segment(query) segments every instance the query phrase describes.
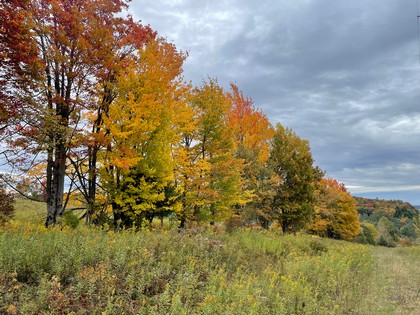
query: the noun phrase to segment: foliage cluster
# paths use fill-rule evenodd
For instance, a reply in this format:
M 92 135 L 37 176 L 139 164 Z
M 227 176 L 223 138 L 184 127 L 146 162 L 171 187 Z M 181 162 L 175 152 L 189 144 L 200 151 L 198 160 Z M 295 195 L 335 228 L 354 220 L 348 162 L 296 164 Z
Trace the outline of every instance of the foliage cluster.
M 399 200 L 391 200 L 371 199 L 358 197 L 354 197 L 360 217 L 360 221 L 362 226 L 362 231 L 356 240 L 363 243 L 383 245 L 382 246 L 394 247 L 399 244 L 404 245 L 411 245 L 416 243 L 420 235 L 420 215 L 418 209 L 406 202 Z
M 315 206 L 316 211 L 311 223 L 307 227 L 309 232 L 315 233 L 321 236 L 347 240 L 351 240 L 361 232 L 359 217 L 354 199 L 352 197 L 347 191 L 344 185 L 333 179 L 329 178 L 323 178 L 318 182 L 315 197 L 316 201 Z
M 62 0 L 39 0 L 35 1 L 14 1 L 12 6 L 6 1 L 0 1 L 0 50 L 2 70 L 0 100 L 0 133 L 7 149 L 3 153 L 11 168 L 25 172 L 26 176 L 19 178 L 16 189 L 35 199 L 46 202 L 47 212 L 45 226 L 63 222 L 76 226 L 64 212 L 69 202 L 79 202 L 86 209 L 85 222 L 97 225 L 112 224 L 115 229 L 141 228 L 156 217 L 176 216 L 182 229 L 188 221 L 219 222 L 236 218 L 247 224 L 259 223 L 266 228 L 276 219 L 284 232 L 297 232 L 312 222 L 316 234 L 350 240 L 359 228 L 354 222 L 353 206 L 345 202 L 346 194 L 317 194 L 331 199 L 326 208 L 318 207 L 318 221 L 314 223 L 316 192 L 323 174 L 314 164 L 308 142 L 280 124 L 272 126 L 264 113 L 232 83 L 229 90 L 222 88 L 215 79 L 210 78 L 197 88 L 184 80 L 182 67 L 187 55 L 151 29 L 123 14 L 130 2 L 125 0 L 100 0 L 91 2 Z M 326 229 L 317 229 L 328 221 Z
M 118 233 L 92 230 L 85 228 L 57 230 L 13 223 L 0 232 L 0 312 L 12 314 L 53 314 L 57 313 L 104 314 L 140 313 L 145 314 L 341 314 L 365 314 L 369 312 L 367 296 L 371 294 L 372 259 L 369 248 L 354 244 L 322 239 L 314 236 L 280 236 L 276 233 L 267 231 L 238 230 L 230 234 L 216 234 L 197 229 L 179 233 L 170 231 L 135 233 L 128 231 Z

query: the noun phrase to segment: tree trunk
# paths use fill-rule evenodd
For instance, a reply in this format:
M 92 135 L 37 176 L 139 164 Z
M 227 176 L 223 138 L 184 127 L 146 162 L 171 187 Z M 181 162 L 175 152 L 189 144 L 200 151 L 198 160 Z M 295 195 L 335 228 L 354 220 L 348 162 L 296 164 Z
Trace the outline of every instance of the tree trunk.
M 88 205 L 86 219 L 87 226 L 90 222 L 92 214 L 95 212 L 96 195 L 97 179 L 97 172 L 96 165 L 97 161 L 98 145 L 95 140 L 92 150 L 89 150 L 89 154 L 88 177 L 88 201 L 87 199 Z
M 63 206 L 64 192 L 65 175 L 66 165 L 66 149 L 63 143 L 55 146 L 55 153 L 53 156 L 51 148 L 48 153 L 47 176 L 47 216 L 45 226 L 48 227 L 57 223 L 57 216 L 62 218 L 64 210 Z

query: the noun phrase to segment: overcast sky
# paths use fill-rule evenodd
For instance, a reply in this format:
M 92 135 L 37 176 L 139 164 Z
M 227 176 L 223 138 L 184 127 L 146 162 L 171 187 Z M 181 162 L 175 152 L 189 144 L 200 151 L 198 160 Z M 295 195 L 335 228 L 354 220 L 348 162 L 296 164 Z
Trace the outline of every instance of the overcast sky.
M 309 140 L 315 162 L 327 175 L 345 183 L 353 195 L 391 199 L 401 199 L 420 205 L 420 70 L 417 22 L 417 0 L 235 0 L 132 0 L 130 10 L 136 19 L 140 19 L 189 55 L 184 67 L 184 78 L 197 86 L 209 77 L 217 78 L 221 86 L 228 87 L 229 82 L 233 82 L 263 110 L 273 124 L 280 123 L 291 128 L 302 138 Z

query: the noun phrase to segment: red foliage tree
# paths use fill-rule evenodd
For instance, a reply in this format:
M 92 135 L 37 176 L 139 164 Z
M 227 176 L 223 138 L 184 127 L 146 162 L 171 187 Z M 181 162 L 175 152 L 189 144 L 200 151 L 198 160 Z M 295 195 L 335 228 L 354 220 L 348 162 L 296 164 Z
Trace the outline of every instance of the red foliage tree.
M 95 186 L 96 156 L 100 143 L 93 137 L 86 137 L 84 130 L 91 127 L 94 135 L 101 124 L 101 115 L 106 114 L 107 108 L 113 99 L 112 84 L 118 69 L 136 48 L 144 44 L 154 33 L 147 27 L 135 22 L 129 17 L 124 18 L 117 15 L 127 7 L 127 1 L 119 0 L 60 0 L 8 1 L 2 0 L 0 10 L 1 14 L 0 27 L 2 35 L 1 51 L 2 57 L 2 84 L 5 91 L 1 96 L 1 109 L 9 119 L 14 110 L 20 122 L 7 127 L 15 133 L 8 138 L 14 146 L 25 150 L 32 162 L 45 162 L 47 205 L 47 215 L 46 226 L 56 223 L 57 215 L 63 215 L 63 200 L 66 170 L 69 154 L 80 154 L 82 150 L 74 150 L 75 146 L 85 145 L 91 173 L 88 183 Z M 94 119 L 84 119 L 87 114 Z M 34 165 L 25 165 L 26 169 Z

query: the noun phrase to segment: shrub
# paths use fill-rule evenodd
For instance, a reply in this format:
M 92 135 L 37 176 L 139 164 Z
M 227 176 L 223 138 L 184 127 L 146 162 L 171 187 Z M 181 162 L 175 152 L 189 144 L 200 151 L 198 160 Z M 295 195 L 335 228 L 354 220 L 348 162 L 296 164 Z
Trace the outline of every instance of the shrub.
M 224 223 L 224 224 L 226 232 L 230 233 L 242 226 L 243 226 L 243 222 L 240 217 L 236 216 L 235 216 L 228 218 Z
M 327 246 L 325 245 L 321 242 L 317 240 L 311 240 L 311 241 L 309 244 L 310 249 L 312 250 L 313 254 L 318 255 L 324 252 L 327 252 L 328 250 Z
M 373 267 L 370 248 L 345 242 L 320 239 L 303 235 L 286 235 L 279 237 L 279 233 L 241 229 L 232 234 L 212 232 L 196 226 L 195 231 L 146 231 L 138 233 L 123 231 L 118 233 L 80 227 L 76 230 L 66 229 L 46 229 L 41 226 L 22 224 L 15 220 L 0 232 L 0 314 L 13 313 L 16 308 L 19 314 L 181 314 L 369 314 L 368 298 Z
M 70 211 L 66 211 L 64 215 L 63 223 L 65 227 L 66 226 L 67 226 L 74 229 L 78 226 L 79 222 L 79 218 L 74 213 Z

